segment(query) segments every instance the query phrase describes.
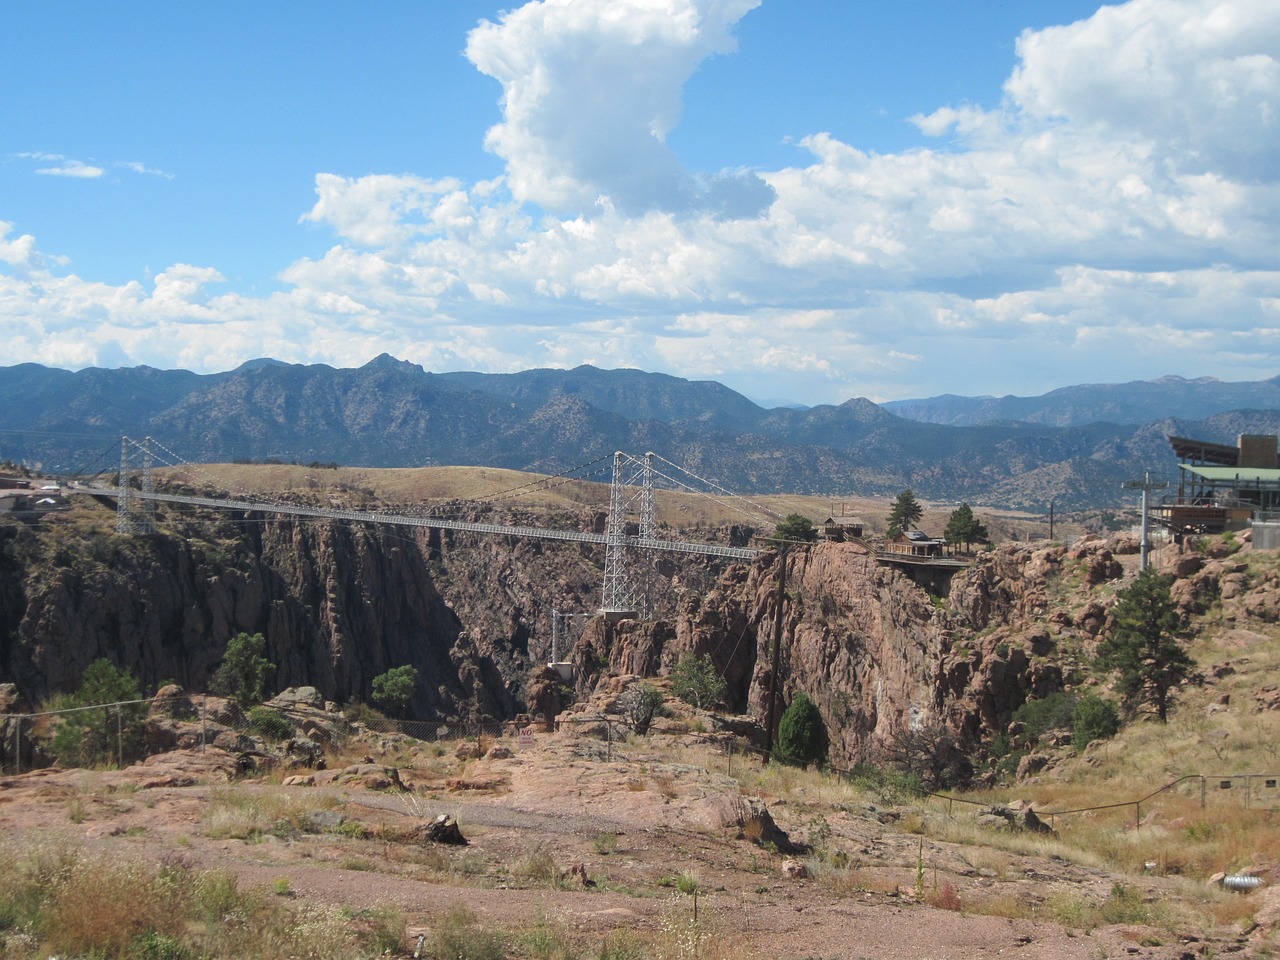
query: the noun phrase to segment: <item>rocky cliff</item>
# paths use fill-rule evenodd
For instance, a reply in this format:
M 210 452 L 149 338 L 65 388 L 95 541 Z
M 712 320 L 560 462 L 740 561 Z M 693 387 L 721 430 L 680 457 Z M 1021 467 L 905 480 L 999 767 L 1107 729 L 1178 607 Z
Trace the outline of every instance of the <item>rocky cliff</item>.
M 778 712 L 801 690 L 818 704 L 831 736 L 833 760 L 844 767 L 867 757 L 874 744 L 903 730 L 943 721 L 956 722 L 955 707 L 960 698 L 981 699 L 973 689 L 993 679 L 1002 683 L 1020 683 L 1026 666 L 1019 661 L 1003 670 L 978 670 L 954 687 L 944 687 L 943 667 L 953 652 L 952 620 L 927 591 L 893 568 L 879 563 L 863 544 L 824 543 L 794 550 L 788 556 L 781 624 L 778 689 Z M 735 567 L 706 596 L 685 595 L 673 623 L 597 625 L 575 653 L 579 679 L 589 686 L 604 668 L 641 674 L 666 673 L 684 653 L 709 654 L 729 684 L 729 706 L 765 720 L 768 707 L 780 556 L 771 551 L 751 567 Z
M 530 664 L 550 658 L 550 607 L 581 612 L 599 605 L 600 549 L 430 530 L 364 526 L 260 516 L 162 517 L 155 534 L 125 537 L 112 532 L 112 514 L 84 503 L 67 515 L 51 515 L 39 526 L 0 522 L 0 682 L 13 682 L 30 704 L 76 688 L 85 666 L 102 656 L 135 674 L 147 691 L 173 680 L 190 689 L 203 689 L 217 668 L 229 639 L 240 632 L 263 633 L 276 672 L 268 681 L 273 688 L 313 685 L 330 701 L 369 700 L 372 678 L 394 666 L 414 665 L 423 680 L 408 712 L 415 717 L 506 718 L 525 709 Z M 683 576 L 680 565 L 667 562 L 653 571 L 656 610 L 671 613 L 670 578 Z M 554 519 L 590 528 L 598 517 Z M 505 514 L 503 522 L 529 522 L 531 518 Z
M 37 527 L 0 523 L 0 682 L 13 682 L 28 704 L 75 688 L 86 665 L 103 656 L 137 674 L 148 691 L 168 680 L 203 690 L 236 632 L 262 632 L 276 670 L 273 687 L 313 685 L 329 700 L 369 699 L 372 678 L 392 667 L 411 663 L 424 679 L 409 710 L 412 717 L 506 718 L 525 711 L 553 712 L 561 707 L 558 681 L 537 671 L 550 655 L 550 606 L 581 613 L 597 606 L 602 562 L 598 547 L 261 517 L 163 518 L 162 533 L 124 538 L 109 531 L 109 516 L 85 508 Z M 849 767 L 906 732 L 943 727 L 973 749 L 1005 729 L 1019 704 L 1078 683 L 1107 624 L 1107 609 L 1123 577 L 1136 567 L 1136 543 L 1124 537 L 1064 544 L 1006 544 L 984 554 L 951 581 L 946 597 L 931 593 L 857 543 L 813 545 L 714 570 L 703 559 L 659 561 L 650 569 L 653 616 L 633 621 L 576 620 L 563 639 L 581 697 L 611 674 L 667 674 L 685 653 L 708 654 L 728 684 L 728 708 L 766 719 L 780 564 L 786 563 L 779 658 L 778 712 L 801 690 L 818 704 L 831 735 L 833 762 Z M 1241 545 L 1218 541 L 1200 554 L 1171 549 L 1152 558 L 1177 577 L 1173 592 L 1189 616 L 1220 608 L 1241 621 L 1280 619 L 1280 574 L 1262 573 L 1230 554 Z M 558 519 L 592 529 L 598 516 Z
M 1106 626 L 1115 593 L 1137 566 L 1137 539 L 1122 534 L 1111 539 L 1085 538 L 1068 547 L 1060 543 L 1006 544 L 978 556 L 973 565 L 953 578 L 946 596 L 932 594 L 895 568 L 881 564 L 861 544 L 815 544 L 789 555 L 781 624 L 779 711 L 801 690 L 818 704 L 831 735 L 833 763 L 846 767 L 872 756 L 907 732 L 941 728 L 955 736 L 963 750 L 976 750 L 1007 729 L 1014 711 L 1029 697 L 1040 698 L 1081 683 Z M 684 595 L 672 623 L 594 624 L 574 654 L 580 685 L 585 691 L 606 671 L 651 675 L 665 673 L 687 652 L 710 655 L 729 685 L 729 707 L 766 719 L 779 556 L 769 552 L 752 567 L 733 567 L 709 593 Z M 1253 567 L 1232 555 L 1242 544 L 1214 540 L 1197 553 L 1173 546 L 1153 553 L 1152 562 L 1175 577 L 1173 593 L 1191 621 L 1217 604 L 1228 621 L 1273 623 L 1280 619 L 1280 570 L 1264 559 Z

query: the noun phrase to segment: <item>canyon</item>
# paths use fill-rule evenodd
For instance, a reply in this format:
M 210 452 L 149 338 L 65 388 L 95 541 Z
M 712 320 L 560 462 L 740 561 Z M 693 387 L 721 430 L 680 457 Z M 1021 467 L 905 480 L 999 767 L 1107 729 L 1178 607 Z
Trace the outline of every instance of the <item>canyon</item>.
M 616 675 L 662 676 L 686 654 L 708 655 L 727 684 L 725 709 L 766 722 L 779 563 L 788 564 L 779 653 L 779 710 L 801 690 L 817 703 L 830 733 L 833 763 L 847 768 L 905 731 L 941 725 L 972 750 L 1005 726 L 1020 703 L 1072 685 L 1106 624 L 1107 590 L 1136 565 L 1137 544 L 1131 536 L 1084 537 L 1069 546 L 1057 542 L 1007 543 L 985 552 L 953 578 L 946 596 L 931 593 L 857 541 L 764 550 L 752 564 L 661 556 L 647 565 L 652 605 L 646 618 L 613 622 L 597 616 L 570 620 L 563 643 L 574 669 L 573 692 L 546 682 L 543 666 L 550 658 L 551 608 L 582 613 L 598 608 L 603 552 L 593 546 L 250 515 L 160 515 L 156 534 L 128 537 L 112 532 L 110 512 L 86 498 L 71 511 L 33 526 L 0 523 L 0 683 L 10 683 L 28 709 L 75 687 L 88 664 L 103 656 L 137 677 L 149 693 L 168 681 L 202 691 L 236 633 L 263 633 L 275 672 L 269 687 L 315 686 L 328 701 L 368 701 L 373 678 L 396 665 L 413 665 L 422 677 L 406 715 L 419 719 L 502 720 L 529 713 L 554 715 Z M 1274 576 L 1248 585 L 1228 558 L 1185 557 L 1173 552 L 1162 562 L 1179 577 L 1175 590 L 1188 613 L 1222 600 L 1240 605 L 1243 617 L 1275 622 L 1280 605 Z M 540 520 L 598 530 L 602 517 L 587 510 Z

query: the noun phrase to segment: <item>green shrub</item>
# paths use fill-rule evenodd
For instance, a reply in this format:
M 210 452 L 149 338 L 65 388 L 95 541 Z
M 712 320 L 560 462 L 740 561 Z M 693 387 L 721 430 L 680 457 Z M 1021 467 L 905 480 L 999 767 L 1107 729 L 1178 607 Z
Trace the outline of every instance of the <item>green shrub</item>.
M 503 960 L 507 955 L 504 943 L 498 935 L 477 923 L 473 914 L 463 906 L 455 906 L 437 920 L 429 946 L 431 956 L 446 960 Z
M 1090 693 L 1076 703 L 1072 719 L 1072 741 L 1077 753 L 1082 753 L 1091 741 L 1109 739 L 1117 733 L 1120 727 L 1118 710 L 1114 704 Z
M 708 709 L 713 705 L 724 700 L 727 694 L 727 684 L 716 669 L 711 657 L 706 654 L 696 655 L 688 653 L 680 658 L 670 675 L 671 690 L 678 698 L 700 709 Z
M 660 690 L 648 683 L 639 683 L 627 690 L 619 700 L 618 706 L 631 723 L 636 733 L 643 735 L 647 733 L 653 720 L 663 707 L 663 696 Z
M 828 755 L 829 737 L 818 707 L 801 691 L 784 712 L 779 724 L 777 749 L 780 757 L 804 763 L 825 763 Z
M 248 720 L 251 731 L 264 739 L 278 741 L 292 738 L 294 734 L 294 726 L 288 719 L 277 711 L 263 705 L 257 705 L 249 709 Z
M 392 710 L 399 716 L 403 715 L 416 690 L 419 678 L 419 671 L 410 664 L 393 668 L 374 678 L 372 682 L 372 700 Z
M 791 541 L 808 542 L 815 542 L 818 537 L 818 532 L 811 521 L 801 515 L 793 513 L 784 518 L 777 526 L 774 535 L 775 539 Z
M 1071 728 L 1076 701 L 1074 696 L 1064 691 L 1058 691 L 1043 698 L 1026 700 L 1013 714 L 1012 719 L 1022 724 L 1024 738 L 1029 742 L 1033 742 L 1050 730 Z
M 874 795 L 884 803 L 898 803 L 908 799 L 916 799 L 924 796 L 926 792 L 919 776 L 900 773 L 901 772 L 865 763 L 858 763 L 849 774 L 849 782 L 858 788 Z

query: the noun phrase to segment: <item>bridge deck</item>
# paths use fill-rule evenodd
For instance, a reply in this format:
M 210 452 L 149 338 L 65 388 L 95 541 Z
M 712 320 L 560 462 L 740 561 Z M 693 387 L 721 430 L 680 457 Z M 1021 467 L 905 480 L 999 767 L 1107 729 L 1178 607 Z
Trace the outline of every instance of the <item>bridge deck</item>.
M 268 513 L 348 521 L 428 528 L 495 535 L 507 535 L 539 539 L 607 544 L 607 535 L 577 531 L 510 525 L 476 523 L 439 518 L 388 513 L 336 510 L 302 505 L 219 499 L 130 490 L 128 494 L 131 498 L 249 512 Z M 745 560 L 752 560 L 758 553 L 757 549 L 634 537 L 626 537 L 626 545 L 637 548 Z M 121 488 L 80 486 L 71 491 L 95 496 L 120 497 Z

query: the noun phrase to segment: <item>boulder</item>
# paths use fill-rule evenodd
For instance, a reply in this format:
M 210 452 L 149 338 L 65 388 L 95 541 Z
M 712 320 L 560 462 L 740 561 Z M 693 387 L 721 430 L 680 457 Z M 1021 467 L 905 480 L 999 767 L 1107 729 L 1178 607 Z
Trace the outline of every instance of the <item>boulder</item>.
M 340 784 L 351 784 L 374 790 L 398 789 L 402 791 L 406 789 L 396 768 L 374 763 L 361 763 L 349 766 L 338 772 L 334 782 Z
M 782 875 L 788 879 L 795 880 L 809 878 L 809 871 L 805 864 L 800 861 L 793 859 L 787 859 L 782 862 L 781 869 Z
M 468 841 L 462 834 L 455 818 L 442 814 L 428 822 L 417 826 L 411 832 L 411 838 L 420 843 L 438 843 L 452 845 L 467 845 Z
M 1055 834 L 1054 830 L 1036 815 L 1031 806 L 1023 801 L 1016 801 L 1009 805 L 996 805 L 985 809 L 978 814 L 977 821 L 980 826 L 1002 829 L 1015 829 L 1044 834 Z
M 302 686 L 298 687 L 290 687 L 278 694 L 266 703 L 267 706 L 277 709 L 288 709 L 300 707 L 308 707 L 323 710 L 325 703 L 324 699 L 316 688 L 311 686 Z
M 1275 684 L 1268 684 L 1254 693 L 1255 706 L 1255 712 L 1273 711 L 1280 708 L 1280 687 Z
M 198 718 L 198 712 L 194 703 L 180 685 L 170 683 L 158 690 L 149 707 L 149 715 L 154 718 L 165 718 L 177 720 L 193 720 Z
M 202 749 L 186 749 L 151 755 L 141 762 L 128 767 L 121 771 L 121 777 L 143 789 L 166 787 L 183 787 L 203 783 L 223 783 L 232 780 L 238 772 L 238 759 L 236 754 L 213 747 Z
M 1048 763 L 1048 757 L 1042 754 L 1032 753 L 1023 756 L 1019 762 L 1016 774 L 1017 780 L 1023 780 L 1044 770 Z
M 701 800 L 694 814 L 712 829 L 730 829 L 736 831 L 737 835 L 758 845 L 772 845 L 781 852 L 799 852 L 803 849 L 791 841 L 789 835 L 778 826 L 763 801 L 756 798 L 732 794 L 720 794 Z

